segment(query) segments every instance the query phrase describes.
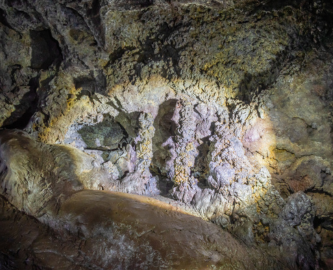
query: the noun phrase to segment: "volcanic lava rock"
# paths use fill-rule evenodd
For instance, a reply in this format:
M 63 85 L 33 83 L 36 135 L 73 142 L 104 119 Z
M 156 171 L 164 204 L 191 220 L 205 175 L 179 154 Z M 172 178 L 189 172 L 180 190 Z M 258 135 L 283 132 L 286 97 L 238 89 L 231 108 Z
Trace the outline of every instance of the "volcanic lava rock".
M 332 142 L 333 71 L 332 2 L 322 0 L 296 1 L 200 1 L 111 1 L 95 0 L 75 1 L 25 0 L 21 1 L 0 1 L 0 127 L 25 131 L 1 131 L 1 194 L 15 207 L 58 230 L 62 225 L 52 226 L 47 216 L 55 222 L 60 218 L 57 211 L 77 192 L 81 194 L 89 190 L 109 201 L 111 197 L 100 190 L 152 196 L 166 202 L 184 206 L 189 212 L 224 228 L 255 250 L 259 245 L 279 261 L 281 254 L 287 258 L 286 267 L 306 269 L 331 268 L 333 255 L 332 224 L 333 169 Z

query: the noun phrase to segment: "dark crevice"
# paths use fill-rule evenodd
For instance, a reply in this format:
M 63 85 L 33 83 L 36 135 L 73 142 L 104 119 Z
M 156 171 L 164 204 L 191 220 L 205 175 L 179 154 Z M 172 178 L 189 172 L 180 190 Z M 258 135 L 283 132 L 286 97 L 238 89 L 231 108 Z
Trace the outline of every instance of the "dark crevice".
M 20 105 L 16 106 L 16 110 L 13 113 L 4 123 L 3 127 L 7 129 L 23 129 L 28 125 L 31 118 L 36 111 L 38 106 L 38 102 L 39 100 L 36 91 L 39 85 L 38 78 L 39 77 L 34 77 L 36 78 L 33 78 L 29 81 L 30 91 L 26 94 L 23 97 Z
M 82 89 L 80 95 L 86 95 L 90 96 L 94 95 L 96 91 L 95 92 L 96 87 L 95 85 L 96 83 L 94 79 L 95 78 L 83 76 L 81 77 L 74 78 L 74 82 L 76 90 L 77 89 Z
M 323 217 L 315 216 L 313 223 L 314 228 L 317 229 L 320 227 L 321 227 L 327 230 L 333 231 L 333 219 L 330 217 Z
M 80 94 L 79 95 L 80 97 L 84 95 L 86 95 L 90 97 L 90 98 L 94 97 L 95 93 L 104 94 L 105 94 L 106 90 L 106 79 L 103 73 L 103 71 L 98 71 L 97 75 L 93 74 L 93 72 L 88 76 L 82 76 L 75 78 L 74 79 L 75 88 L 78 89 L 82 89 Z
M 117 97 L 118 96 L 114 96 L 114 98 L 117 104 L 118 108 L 119 109 L 123 109 L 123 107 L 120 101 Z
M 116 4 L 118 8 L 120 8 L 124 10 L 133 10 L 143 8 L 147 8 L 153 5 L 154 3 L 154 1 L 152 0 L 131 0 L 127 1 L 123 1 L 125 2 L 119 1 L 121 3 Z M 171 0 L 167 0 L 168 3 Z
M 202 188 L 204 188 L 208 186 L 207 180 L 207 176 L 205 172 L 209 171 L 209 165 L 207 159 L 210 149 L 209 150 L 210 145 L 210 141 L 209 140 L 210 136 L 208 136 L 201 139 L 202 143 L 203 142 L 197 149 L 199 153 L 195 159 L 195 161 L 194 165 L 191 169 L 191 173 L 194 177 L 198 179 L 199 181 L 198 185 Z M 215 126 L 213 122 L 210 129 L 212 131 Z
M 31 68 L 36 69 L 47 69 L 53 64 L 59 66 L 63 58 L 60 47 L 58 41 L 53 38 L 49 29 L 48 30 L 36 31 L 31 30 L 30 32 L 32 52 Z
M 135 6 L 142 8 L 148 7 L 154 4 L 154 1 L 152 0 L 130 0 L 129 3 L 132 7 L 132 5 Z
M 312 188 L 306 191 L 306 193 L 310 195 L 310 194 L 314 193 L 319 194 L 326 195 L 330 197 L 332 197 L 332 194 L 323 190 L 321 190 L 314 188 Z
M 86 14 L 89 19 L 91 25 L 94 29 L 97 35 L 94 35 L 95 39 L 97 43 L 100 47 L 104 47 L 105 43 L 105 41 L 103 37 L 103 33 L 104 31 L 102 25 L 102 23 L 99 12 L 100 12 L 101 5 L 100 4 L 100 0 L 93 0 L 91 7 L 91 9 L 88 9 Z
M 321 227 L 321 225 L 325 220 L 321 218 L 320 218 L 317 216 L 315 216 L 313 223 L 314 228 L 317 229 L 320 225 Z
M 15 31 L 16 33 L 16 31 L 8 22 L 5 15 L 6 15 L 6 12 L 2 9 L 0 9 L 0 23 L 9 28 Z

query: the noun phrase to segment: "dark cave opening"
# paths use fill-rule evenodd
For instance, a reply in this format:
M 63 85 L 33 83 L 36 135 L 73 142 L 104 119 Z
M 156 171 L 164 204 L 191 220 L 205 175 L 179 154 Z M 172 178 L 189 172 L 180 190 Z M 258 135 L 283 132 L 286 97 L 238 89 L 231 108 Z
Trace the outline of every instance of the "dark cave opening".
M 319 216 L 315 216 L 313 223 L 315 229 L 317 229 L 320 225 L 321 227 L 321 224 L 325 221 L 323 219 L 318 217 Z
M 51 32 L 48 28 L 47 30 L 38 31 L 30 30 L 31 43 L 32 53 L 31 64 L 31 68 L 36 69 L 48 69 L 52 64 L 59 65 L 62 60 L 62 55 L 61 50 L 59 44 L 52 36 Z
M 316 230 L 323 228 L 327 230 L 332 231 L 333 229 L 333 224 L 332 219 L 329 218 L 331 217 L 323 217 L 315 216 L 314 220 L 313 221 L 313 225 Z

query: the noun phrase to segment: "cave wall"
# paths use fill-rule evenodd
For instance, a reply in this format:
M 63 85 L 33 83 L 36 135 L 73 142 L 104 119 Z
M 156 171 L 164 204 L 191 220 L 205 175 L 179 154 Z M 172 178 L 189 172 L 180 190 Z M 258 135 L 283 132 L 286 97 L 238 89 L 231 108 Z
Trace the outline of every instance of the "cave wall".
M 202 218 L 216 223 L 244 241 L 292 251 L 293 260 L 300 267 L 314 267 L 320 262 L 328 266 L 332 257 L 332 198 L 333 192 L 332 165 L 332 118 L 333 92 L 332 19 L 333 5 L 328 1 L 198 1 L 59 1 L 0 1 L 0 88 L 0 125 L 5 129 L 23 129 L 32 139 L 47 145 L 66 145 L 72 152 L 80 170 L 70 177 L 77 179 L 87 189 L 115 191 L 168 198 L 188 205 Z M 24 207 L 25 203 L 16 202 L 11 180 L 3 182 L 1 193 L 21 210 L 37 215 Z

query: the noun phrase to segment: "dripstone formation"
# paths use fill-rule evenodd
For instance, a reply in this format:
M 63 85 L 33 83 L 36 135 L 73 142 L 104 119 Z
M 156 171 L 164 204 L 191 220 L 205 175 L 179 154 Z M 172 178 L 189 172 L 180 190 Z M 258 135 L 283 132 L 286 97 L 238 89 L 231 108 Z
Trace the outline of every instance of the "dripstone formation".
M 200 1 L 117 1 L 95 0 L 70 1 L 0 0 L 0 269 L 333 269 L 333 263 L 333 112 L 333 5 L 330 1 L 316 0 L 272 1 L 268 0 Z

